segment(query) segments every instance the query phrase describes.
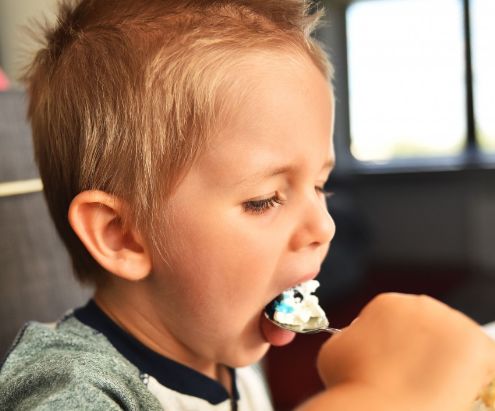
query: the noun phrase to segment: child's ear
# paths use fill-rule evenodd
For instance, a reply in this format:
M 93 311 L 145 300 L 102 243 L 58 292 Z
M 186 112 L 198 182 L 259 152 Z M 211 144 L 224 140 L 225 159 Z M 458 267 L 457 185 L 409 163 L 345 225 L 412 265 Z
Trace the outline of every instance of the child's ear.
M 132 281 L 142 280 L 151 272 L 151 258 L 148 248 L 143 239 L 136 229 L 123 226 L 125 208 L 125 204 L 116 197 L 101 191 L 93 190 L 79 193 L 71 202 L 68 215 L 69 221 L 74 231 L 89 252 L 98 263 L 109 272 L 122 278 Z

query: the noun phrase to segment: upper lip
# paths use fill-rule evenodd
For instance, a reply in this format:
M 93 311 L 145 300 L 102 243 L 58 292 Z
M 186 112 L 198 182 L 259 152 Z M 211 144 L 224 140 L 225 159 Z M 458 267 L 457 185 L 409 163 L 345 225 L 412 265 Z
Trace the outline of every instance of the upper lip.
M 296 281 L 289 284 L 278 293 L 277 296 L 279 295 L 284 291 L 288 289 L 293 288 L 300 284 L 313 279 L 317 277 L 319 273 L 319 271 L 313 271 L 313 272 L 300 276 Z
M 293 285 L 293 287 L 304 282 L 315 279 L 318 275 L 319 273 L 318 271 L 314 271 L 314 272 L 305 275 L 300 278 L 297 283 Z

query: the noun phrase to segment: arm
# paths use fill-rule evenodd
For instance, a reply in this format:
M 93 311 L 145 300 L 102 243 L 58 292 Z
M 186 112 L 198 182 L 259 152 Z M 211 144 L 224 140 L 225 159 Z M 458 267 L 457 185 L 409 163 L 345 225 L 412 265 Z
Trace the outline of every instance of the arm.
M 466 411 L 471 409 L 474 401 L 483 388 L 495 375 L 495 343 L 489 339 L 477 324 L 459 312 L 429 297 L 395 294 L 384 294 L 376 298 L 364 308 L 358 319 L 340 334 L 331 338 L 322 348 L 319 357 L 318 366 L 321 377 L 327 388 L 323 393 L 311 399 L 301 407 L 301 411 L 333 410 L 350 411 L 407 411 L 411 410 L 432 411 L 444 410 L 453 411 Z
M 325 390 L 313 397 L 295 410 L 298 411 L 390 411 L 418 411 L 411 408 L 397 408 L 395 400 L 379 393 L 370 386 L 363 385 L 356 382 L 354 383 L 340 384 Z
M 6 399 L 5 404 L 2 400 L 2 409 L 15 409 L 45 411 L 68 410 L 90 410 L 120 411 L 126 408 L 123 403 L 119 403 L 118 398 L 114 398 L 100 389 L 100 388 L 85 382 L 78 383 L 74 380 L 73 384 L 68 383 L 63 385 L 53 384 L 51 387 L 46 385 L 21 389 L 13 393 Z M 32 381 L 35 385 L 37 381 Z

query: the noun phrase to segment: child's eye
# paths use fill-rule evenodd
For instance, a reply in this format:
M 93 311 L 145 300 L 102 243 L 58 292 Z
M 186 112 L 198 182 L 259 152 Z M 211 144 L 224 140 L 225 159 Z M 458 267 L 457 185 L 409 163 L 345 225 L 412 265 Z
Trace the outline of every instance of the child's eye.
M 245 211 L 250 212 L 256 214 L 261 214 L 272 208 L 282 204 L 283 200 L 276 194 L 271 197 L 266 199 L 256 200 L 249 200 L 243 204 Z

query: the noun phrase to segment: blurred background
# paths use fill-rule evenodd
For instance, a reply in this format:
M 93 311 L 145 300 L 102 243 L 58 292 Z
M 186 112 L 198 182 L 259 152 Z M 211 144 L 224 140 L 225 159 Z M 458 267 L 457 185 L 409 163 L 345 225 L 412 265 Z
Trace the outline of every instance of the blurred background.
M 333 326 L 342 327 L 351 321 L 367 301 L 380 292 L 393 291 L 429 294 L 459 309 L 481 323 L 495 321 L 495 24 L 495 0 L 327 0 L 315 3 L 315 8 L 323 6 L 327 9 L 326 23 L 315 33 L 329 53 L 336 69 L 334 83 L 337 102 L 335 138 L 337 165 L 327 188 L 336 194 L 329 200 L 329 208 L 336 222 L 337 232 L 321 274 L 319 296 Z M 42 12 L 51 20 L 56 0 L 0 0 L 0 98 L 0 302 L 0 354 L 4 353 L 21 324 L 28 319 L 47 321 L 55 320 L 62 311 L 78 305 L 87 298 L 89 290 L 81 290 L 71 278 L 67 257 L 51 225 L 43 200 L 32 159 L 29 130 L 25 120 L 25 97 L 15 80 L 22 62 L 23 35 L 18 28 Z M 288 410 L 321 388 L 314 365 L 317 351 L 328 336 L 298 336 L 290 346 L 270 350 L 266 360 L 267 374 L 277 411 Z

